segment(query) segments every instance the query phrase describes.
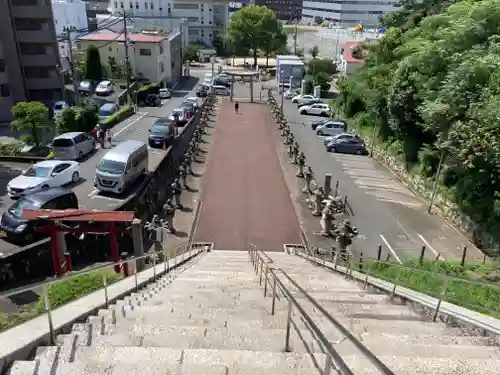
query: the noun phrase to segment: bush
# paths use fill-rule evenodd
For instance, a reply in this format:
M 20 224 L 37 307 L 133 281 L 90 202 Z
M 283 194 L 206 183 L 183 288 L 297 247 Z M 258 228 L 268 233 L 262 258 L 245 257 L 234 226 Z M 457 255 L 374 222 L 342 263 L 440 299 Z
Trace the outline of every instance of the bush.
M 158 83 L 154 83 L 146 85 L 142 87 L 135 92 L 136 102 L 139 104 L 143 104 L 149 94 L 159 94 L 159 90 L 161 86 L 161 84 L 157 82 Z
M 66 279 L 48 286 L 48 295 L 51 309 L 54 309 L 74 300 L 100 289 L 103 287 L 103 276 L 106 276 L 108 285 L 112 284 L 118 281 L 123 277 L 119 274 L 117 274 L 112 270 L 109 269 Z M 6 330 L 31 319 L 44 312 L 44 299 L 41 295 L 36 303 L 26 310 L 14 313 L 0 313 L 0 331 Z
M 126 107 L 123 107 L 114 114 L 105 119 L 101 124 L 105 129 L 109 129 L 115 125 L 119 122 L 131 116 L 134 112 L 134 111 L 133 107 L 128 106 L 124 106 Z
M 1 143 L 0 144 L 0 155 L 3 156 L 12 156 L 20 154 L 20 152 L 24 145 L 23 142 L 19 142 L 15 141 L 17 142 Z

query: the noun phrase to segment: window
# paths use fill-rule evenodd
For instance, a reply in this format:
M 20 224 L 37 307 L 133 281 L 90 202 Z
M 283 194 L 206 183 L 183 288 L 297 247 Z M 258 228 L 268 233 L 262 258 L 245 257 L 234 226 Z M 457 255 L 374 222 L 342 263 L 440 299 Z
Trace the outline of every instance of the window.
M 122 10 L 124 7 L 124 3 L 122 2 L 120 2 L 120 6 Z
M 131 1 L 129 4 L 130 9 L 133 9 L 133 4 Z
M 153 3 L 150 3 L 150 9 L 153 10 L 154 8 L 154 7 Z
M 162 74 L 164 71 L 164 64 L 162 61 L 159 65 L 160 71 Z
M 139 4 L 137 1 L 135 4 L 135 8 L 138 9 L 139 9 Z
M 159 48 L 159 53 L 160 55 L 163 54 L 164 50 L 162 45 L 160 45 Z
M 114 3 L 114 7 L 117 8 L 118 8 L 118 3 L 116 0 Z
M 15 18 L 15 26 L 17 30 L 24 31 L 37 31 L 42 30 L 42 27 L 45 22 L 42 21 L 38 19 L 19 18 Z
M 8 84 L 1 84 L 0 87 L 0 96 L 3 97 L 9 97 L 10 95 L 10 88 Z
M 151 54 L 152 54 L 150 49 L 142 49 L 142 47 L 139 51 L 139 54 L 142 56 L 151 56 Z
M 167 11 L 170 15 L 171 11 L 171 9 L 172 8 L 168 7 Z
M 163 9 L 162 7 L 159 7 L 159 8 L 160 13 Z
M 197 22 L 199 21 L 198 17 L 187 17 L 188 22 Z
M 191 10 L 198 9 L 198 4 L 185 4 L 175 3 L 174 5 L 174 9 L 178 9 L 183 10 L 181 9 L 187 10 Z
M 148 3 L 144 3 L 144 6 L 147 11 L 148 8 Z
M 31 6 L 38 5 L 38 1 L 36 0 L 11 0 L 11 4 L 14 6 Z
M 5 64 L 5 60 L 4 59 L 0 59 L 0 72 L 5 72 L 5 68 L 6 68 Z
M 24 69 L 25 77 L 34 79 L 41 78 L 49 78 L 50 76 L 50 68 L 46 67 L 25 67 Z
M 46 53 L 46 48 L 43 44 L 31 43 L 20 43 L 20 50 L 21 54 L 28 55 L 41 55 Z

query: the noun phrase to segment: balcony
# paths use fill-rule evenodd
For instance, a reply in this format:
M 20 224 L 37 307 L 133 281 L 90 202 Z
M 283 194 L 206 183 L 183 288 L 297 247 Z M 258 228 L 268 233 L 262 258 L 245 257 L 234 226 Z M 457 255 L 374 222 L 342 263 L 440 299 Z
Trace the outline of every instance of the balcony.
M 26 54 L 22 55 L 22 62 L 23 66 L 29 67 L 34 66 L 55 66 L 58 64 L 58 60 L 54 53 L 52 52 L 48 53 L 39 55 L 28 55 Z
M 47 30 L 42 29 L 37 31 L 19 30 L 17 31 L 19 42 L 34 43 L 55 43 L 55 35 L 51 32 Z
M 45 5 L 39 4 L 40 5 L 26 6 L 12 6 L 12 13 L 14 17 L 23 18 L 33 18 L 37 19 L 41 18 L 46 19 L 52 19 L 53 17 L 51 10 L 51 8 Z
M 56 89 L 61 88 L 61 79 L 55 74 L 47 78 L 26 78 L 26 82 L 28 90 L 45 90 Z

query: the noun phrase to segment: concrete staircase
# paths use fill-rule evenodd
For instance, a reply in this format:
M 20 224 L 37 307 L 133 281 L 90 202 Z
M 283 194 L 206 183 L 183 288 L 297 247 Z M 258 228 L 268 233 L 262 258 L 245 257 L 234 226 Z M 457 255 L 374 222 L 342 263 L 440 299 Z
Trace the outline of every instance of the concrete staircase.
M 138 293 L 132 295 L 89 318 L 87 323 L 74 325 L 71 334 L 58 336 L 57 346 L 39 348 L 33 361 L 15 361 L 9 375 L 163 375 L 167 374 L 202 375 L 301 375 L 322 373 L 326 357 L 323 349 L 308 325 L 295 308 L 292 314 L 291 352 L 285 353 L 285 330 L 287 322 L 287 300 L 279 292 L 275 315 L 271 315 L 271 292 L 266 299 L 247 252 L 213 251 L 196 259 L 181 273 L 166 276 Z M 406 306 L 391 304 L 387 296 L 366 291 L 339 275 L 300 258 L 282 253 L 267 253 L 276 268 L 282 268 L 361 341 L 364 345 L 396 374 L 447 375 L 487 375 L 500 374 L 500 361 L 496 349 L 480 338 L 462 336 L 458 330 L 429 322 Z M 345 336 L 338 327 L 334 327 L 295 287 L 280 277 L 284 284 L 307 311 L 346 361 L 354 374 L 371 375 L 382 374 L 350 340 L 343 340 Z

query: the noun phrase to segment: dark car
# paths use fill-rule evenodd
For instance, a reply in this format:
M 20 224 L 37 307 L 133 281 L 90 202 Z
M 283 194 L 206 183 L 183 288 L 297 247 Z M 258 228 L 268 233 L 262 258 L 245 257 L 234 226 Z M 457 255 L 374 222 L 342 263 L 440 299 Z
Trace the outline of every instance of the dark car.
M 208 90 L 207 86 L 200 85 L 197 89 L 196 91 L 196 95 L 197 97 L 201 97 L 203 98 L 207 96 L 208 94 Z
M 323 125 L 327 122 L 331 120 L 329 119 L 325 119 L 321 120 L 315 121 L 311 123 L 311 129 L 315 131 L 317 127 Z
M 345 153 L 349 154 L 366 155 L 367 153 L 364 142 L 356 137 L 351 137 L 347 138 L 341 138 L 332 140 L 326 147 L 327 152 Z
M 85 94 L 89 95 L 93 93 L 97 84 L 95 81 L 91 80 L 81 80 L 78 86 L 78 90 L 80 94 Z
M 230 88 L 231 86 L 231 84 L 229 80 L 221 78 L 215 78 L 213 82 L 213 86 L 223 86 L 227 88 Z
M 45 190 L 25 196 L 16 201 L 2 216 L 0 224 L 0 237 L 6 237 L 10 240 L 23 243 L 31 243 L 38 238 L 42 238 L 48 234 L 37 232 L 33 229 L 38 225 L 46 225 L 37 221 L 28 221 L 22 218 L 22 213 L 24 209 L 55 209 L 59 210 L 70 209 L 78 209 L 78 199 L 74 192 L 68 189 L 58 187 Z
M 150 147 L 156 148 L 169 147 L 172 143 L 174 138 L 172 132 L 171 121 L 164 119 L 159 119 L 155 121 L 152 127 L 149 131 L 149 135 L 148 142 Z
M 148 94 L 145 99 L 144 102 L 146 106 L 151 107 L 157 107 L 161 106 L 161 100 L 159 95 L 157 94 Z
M 297 107 L 300 108 L 304 106 L 307 106 L 320 103 L 325 103 L 322 100 L 318 99 L 313 99 L 311 100 L 310 100 L 301 104 L 301 105 Z

